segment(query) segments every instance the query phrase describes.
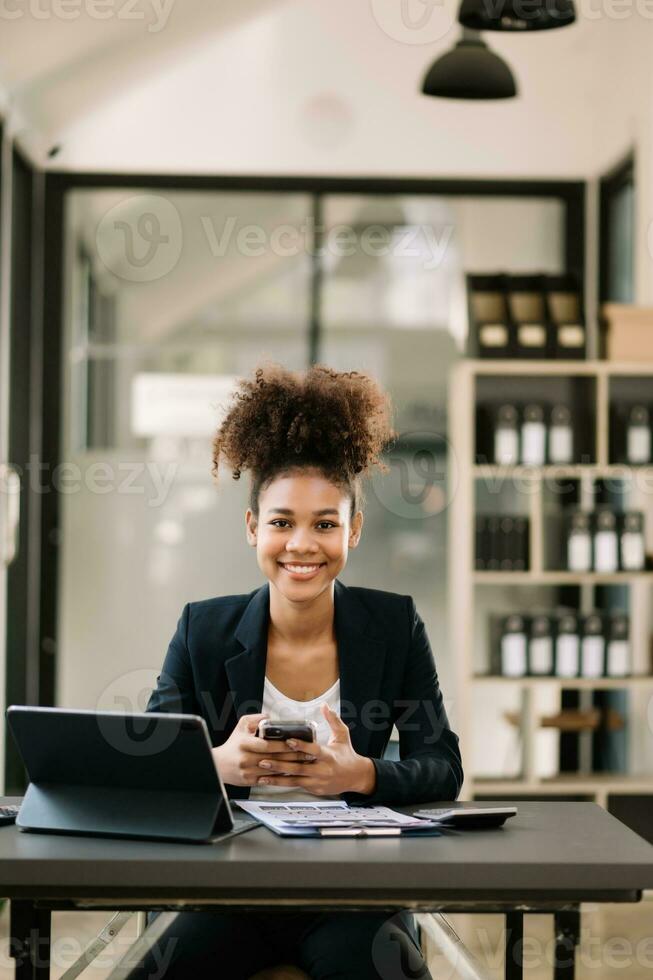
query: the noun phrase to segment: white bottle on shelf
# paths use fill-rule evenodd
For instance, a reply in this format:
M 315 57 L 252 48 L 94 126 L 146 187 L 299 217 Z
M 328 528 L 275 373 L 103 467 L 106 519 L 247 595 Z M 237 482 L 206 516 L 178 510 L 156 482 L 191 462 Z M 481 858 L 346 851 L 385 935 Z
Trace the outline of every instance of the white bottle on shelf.
M 619 570 L 619 552 L 616 514 L 611 509 L 600 509 L 595 514 L 594 553 L 594 570 L 603 573 L 612 573 Z
M 581 676 L 587 678 L 596 678 L 604 676 L 605 670 L 605 639 L 603 633 L 603 624 L 602 617 L 598 614 L 590 614 L 585 619 L 583 625 L 583 633 L 581 643 Z
M 527 640 L 526 625 L 522 615 L 512 615 L 507 617 L 504 623 L 500 646 L 501 662 L 501 672 L 504 677 L 520 677 L 525 676 L 527 668 Z
M 494 463 L 501 465 L 516 465 L 519 461 L 519 441 L 518 412 L 516 407 L 511 404 L 504 404 L 498 408 L 496 416 L 494 436 Z
M 640 571 L 644 569 L 646 564 L 644 526 L 644 516 L 641 512 L 631 511 L 621 515 L 620 550 L 620 557 L 621 569 L 627 571 Z
M 608 638 L 606 650 L 606 672 L 609 677 L 624 677 L 631 674 L 631 664 L 629 634 L 629 623 L 628 616 L 624 614 L 613 614 L 608 628 Z
M 557 631 L 555 653 L 555 674 L 559 677 L 573 678 L 579 676 L 580 666 L 580 641 L 578 617 L 572 613 L 566 613 L 559 617 Z
M 573 432 L 571 420 L 571 413 L 567 405 L 553 405 L 550 418 L 549 439 L 549 462 L 553 464 L 570 464 L 573 460 Z
M 567 567 L 569 571 L 582 573 L 590 571 L 592 567 L 592 547 L 591 518 L 589 514 L 583 511 L 574 511 L 569 518 L 567 537 Z
M 546 428 L 542 406 L 537 404 L 529 404 L 524 407 L 521 431 L 521 444 L 522 464 L 540 466 L 546 462 Z
M 638 404 L 631 407 L 628 420 L 626 435 L 626 458 L 628 463 L 636 465 L 643 465 L 651 462 L 651 433 L 649 411 L 645 405 Z

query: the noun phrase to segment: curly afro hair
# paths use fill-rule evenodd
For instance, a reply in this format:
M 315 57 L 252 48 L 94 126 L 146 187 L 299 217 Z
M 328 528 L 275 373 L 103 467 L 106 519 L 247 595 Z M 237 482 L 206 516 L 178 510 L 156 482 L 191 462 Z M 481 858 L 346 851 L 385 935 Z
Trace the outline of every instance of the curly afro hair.
M 213 443 L 213 473 L 216 479 L 222 461 L 229 465 L 234 479 L 239 479 L 243 471 L 249 471 L 252 479 L 250 507 L 258 515 L 258 495 L 276 476 L 299 469 L 314 468 L 347 490 L 352 500 L 352 515 L 359 508 L 362 496 L 359 478 L 375 466 L 385 469 L 380 457 L 383 450 L 394 435 L 391 427 L 389 398 L 373 379 L 357 372 L 339 372 L 322 365 L 314 365 L 305 372 L 292 372 L 275 363 L 256 369 L 253 379 L 240 379 L 231 404 L 215 436 Z

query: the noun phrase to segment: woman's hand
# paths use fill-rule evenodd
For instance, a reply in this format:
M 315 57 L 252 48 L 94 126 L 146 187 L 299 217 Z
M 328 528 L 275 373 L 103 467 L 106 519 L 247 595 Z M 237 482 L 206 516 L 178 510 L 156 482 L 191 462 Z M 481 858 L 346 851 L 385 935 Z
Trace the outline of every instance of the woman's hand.
M 331 729 L 331 735 L 326 746 L 292 739 L 284 743 L 291 749 L 303 748 L 304 754 L 314 760 L 309 766 L 304 762 L 282 763 L 280 758 L 260 758 L 258 765 L 258 784 L 294 787 L 322 796 L 335 796 L 345 792 L 355 792 L 365 794 L 373 793 L 376 782 L 376 771 L 371 759 L 357 754 L 352 747 L 349 729 L 339 717 L 325 703 L 321 710 Z
M 287 765 L 298 765 L 302 760 L 312 762 L 312 757 L 303 751 L 289 750 L 284 741 L 267 740 L 256 736 L 255 732 L 260 721 L 267 716 L 263 714 L 242 715 L 226 743 L 211 750 L 212 754 L 223 782 L 237 786 L 255 786 L 262 771 L 258 762 L 265 760 L 273 761 L 278 771 L 286 771 Z

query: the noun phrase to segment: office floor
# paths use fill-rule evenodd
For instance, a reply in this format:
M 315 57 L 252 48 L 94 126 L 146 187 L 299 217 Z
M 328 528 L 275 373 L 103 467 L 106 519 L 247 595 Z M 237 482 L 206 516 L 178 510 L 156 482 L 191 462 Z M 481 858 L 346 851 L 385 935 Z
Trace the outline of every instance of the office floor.
M 577 980 L 653 980 L 653 891 L 639 905 L 583 906 L 582 944 L 577 954 Z M 55 913 L 53 923 L 53 978 L 59 978 L 74 961 L 86 944 L 101 930 L 108 920 L 110 913 Z M 495 916 L 449 916 L 450 920 L 461 938 L 497 980 L 503 976 L 502 918 Z M 551 919 L 547 916 L 532 916 L 527 919 L 525 948 L 528 980 L 551 980 Z M 82 977 L 90 980 L 103 980 L 135 937 L 136 921 L 135 915 L 95 966 L 87 968 Z M 8 955 L 8 902 L 0 913 L 0 980 L 13 979 L 13 962 Z M 429 964 L 435 980 L 456 980 L 456 971 L 437 952 L 429 951 Z

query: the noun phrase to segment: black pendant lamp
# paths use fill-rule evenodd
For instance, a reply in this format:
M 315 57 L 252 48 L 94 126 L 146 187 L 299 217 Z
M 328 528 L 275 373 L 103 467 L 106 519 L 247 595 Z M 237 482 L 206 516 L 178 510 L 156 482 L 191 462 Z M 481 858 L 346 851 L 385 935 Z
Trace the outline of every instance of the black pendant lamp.
M 482 41 L 474 31 L 464 29 L 461 38 L 452 50 L 448 51 L 434 62 L 429 69 L 423 81 L 422 91 L 425 95 L 456 99 L 483 100 L 504 99 L 516 96 L 517 89 L 514 77 L 508 65 Z
M 462 0 L 458 19 L 463 26 L 475 30 L 489 30 L 509 32 L 523 32 L 552 29 L 567 26 L 575 21 L 575 10 L 573 0 Z

